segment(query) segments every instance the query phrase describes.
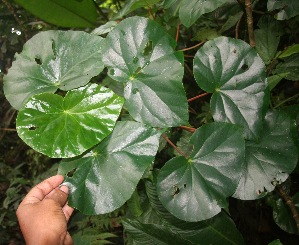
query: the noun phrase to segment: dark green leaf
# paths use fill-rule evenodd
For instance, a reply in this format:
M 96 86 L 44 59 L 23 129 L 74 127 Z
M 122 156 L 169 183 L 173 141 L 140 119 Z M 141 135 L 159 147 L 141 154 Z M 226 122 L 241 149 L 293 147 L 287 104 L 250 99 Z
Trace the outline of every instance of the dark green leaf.
M 55 94 L 45 93 L 33 96 L 24 106 L 20 111 L 17 118 L 17 130 L 21 139 L 35 150 L 51 157 L 62 158 L 77 156 L 98 143 L 106 137 L 112 131 L 123 104 L 123 99 L 105 87 L 101 87 L 95 84 L 88 84 L 90 85 L 69 91 L 64 98 Z
M 207 1 L 205 0 L 191 0 L 193 1 L 187 0 L 182 0 L 182 2 L 180 6 L 179 14 L 182 24 L 188 27 L 189 27 L 196 22 L 195 21 L 205 13 L 209 13 L 213 11 L 225 3 L 224 1 L 220 0 Z
M 34 15 L 45 21 L 59 26 L 66 27 L 93 27 L 95 24 L 97 16 L 95 5 L 92 0 L 37 0 L 13 0 L 16 2 Z
M 132 17 L 123 21 L 109 33 L 104 42 L 103 53 L 103 60 L 105 64 L 109 69 L 108 73 L 111 78 L 125 84 L 124 96 L 126 100 L 126 107 L 133 118 L 137 121 L 156 127 L 171 127 L 186 124 L 188 120 L 187 98 L 182 84 L 183 70 L 183 54 L 174 50 L 176 43 L 159 25 L 152 20 L 140 17 Z
M 236 25 L 237 23 L 244 13 L 243 11 L 240 11 L 230 16 L 229 17 L 225 23 L 224 23 L 219 31 L 219 33 L 221 33 L 228 30 L 229 29 Z
M 189 157 L 192 152 L 193 148 L 193 145 L 189 143 L 190 139 L 193 134 L 193 133 L 187 131 L 183 131 L 181 136 L 179 140 L 176 145 L 177 145 L 178 148 L 183 152 L 185 156 Z M 181 156 L 180 153 L 178 153 L 174 148 L 174 155 L 179 156 Z
M 225 37 L 220 37 L 207 42 L 197 52 L 194 59 L 194 75 L 199 86 L 206 91 L 213 93 L 211 100 L 211 108 L 214 120 L 217 121 L 229 122 L 244 126 L 245 132 L 245 137 L 251 139 L 258 138 L 262 125 L 263 112 L 265 91 L 266 87 L 265 80 L 265 67 L 263 62 L 254 49 L 243 41 Z
M 268 11 L 272 11 L 277 9 L 281 9 L 279 13 L 276 16 L 278 20 L 282 20 L 289 19 L 299 14 L 299 1 L 297 0 L 268 0 L 267 7 Z
M 290 46 L 285 49 L 278 57 L 279 58 L 284 58 L 292 55 L 295 54 L 299 53 L 299 44 L 294 44 Z
M 280 74 L 274 75 L 272 76 L 267 78 L 269 85 L 269 89 L 271 90 L 284 78 L 285 78 L 288 73 L 282 73 L 284 74 Z
M 274 74 L 289 73 L 286 75 L 286 79 L 294 81 L 298 81 L 299 79 L 299 53 L 298 53 L 283 59 L 283 62 L 279 63 L 276 67 L 276 68 L 273 72 Z
M 243 173 L 236 191 L 234 197 L 244 200 L 248 200 L 257 199 L 264 196 L 268 192 L 273 191 L 276 185 L 286 180 L 288 176 L 294 169 L 297 163 L 298 155 L 297 149 L 291 135 L 291 129 L 292 123 L 288 116 L 279 112 L 269 112 L 266 117 L 262 135 L 259 142 L 247 141 L 246 144 L 246 154 L 245 165 L 243 169 Z
M 102 38 L 94 35 L 79 31 L 48 31 L 41 32 L 33 37 L 25 44 L 22 52 L 16 55 L 16 59 L 9 70 L 8 74 L 4 79 L 4 89 L 5 95 L 8 100 L 16 109 L 20 109 L 25 102 L 33 95 L 45 92 L 54 93 L 57 89 L 68 90 L 82 86 L 88 83 L 90 79 L 100 73 L 103 69 L 103 65 L 100 54 Z
M 202 41 L 211 40 L 215 38 L 220 36 L 217 31 L 218 30 L 207 27 L 204 27 L 204 28 L 199 29 L 195 37 L 192 38 L 192 41 Z
M 274 220 L 279 227 L 288 233 L 299 234 L 297 226 L 292 213 L 289 206 L 288 206 L 281 198 L 276 201 L 276 204 L 273 209 L 273 216 Z M 297 192 L 292 198 L 293 203 L 298 213 L 299 211 L 299 192 Z
M 241 174 L 244 158 L 245 144 L 242 135 L 242 129 L 236 125 L 225 123 L 211 123 L 203 126 L 195 132 L 190 141 L 195 146 L 189 159 L 182 157 L 176 157 L 167 162 L 163 168 L 161 169 L 157 178 L 157 187 L 159 198 L 169 212 L 180 219 L 191 222 L 204 220 L 212 217 L 219 213 L 222 207 L 227 207 L 228 204 L 226 198 L 234 193 Z
M 140 123 L 126 121 L 128 122 L 118 122 L 115 127 L 112 134 L 89 153 L 86 154 L 83 158 L 66 161 L 63 164 L 78 162 L 78 166 L 72 178 L 67 178 L 66 183 L 70 188 L 69 204 L 86 214 L 99 214 L 108 213 L 120 207 L 130 198 L 134 191 L 145 170 L 150 166 L 158 149 L 160 133 L 156 130 L 152 128 L 146 127 Z
M 269 245 L 284 245 L 279 241 L 281 240 L 277 239 L 268 244 Z

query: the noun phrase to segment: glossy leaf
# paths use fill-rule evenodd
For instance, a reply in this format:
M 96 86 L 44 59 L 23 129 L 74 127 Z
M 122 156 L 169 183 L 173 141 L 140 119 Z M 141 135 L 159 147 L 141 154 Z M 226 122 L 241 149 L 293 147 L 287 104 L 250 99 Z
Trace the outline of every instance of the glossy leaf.
M 220 37 L 207 42 L 197 52 L 194 59 L 194 75 L 197 83 L 202 89 L 213 94 L 211 100 L 211 110 L 215 121 L 220 122 L 229 122 L 235 124 L 239 124 L 243 126 L 245 130 L 245 137 L 251 139 L 258 138 L 262 127 L 264 100 L 266 87 L 265 78 L 265 67 L 263 62 L 254 49 L 243 41 L 225 37 Z
M 277 225 L 283 230 L 289 233 L 295 234 L 299 234 L 297 226 L 292 213 L 289 206 L 288 206 L 281 198 L 276 201 L 276 204 L 273 209 L 273 218 Z M 297 192 L 292 198 L 293 203 L 298 213 L 299 211 L 299 192 Z
M 62 163 L 64 165 L 78 163 L 78 167 L 72 177 L 66 179 L 66 183 L 70 188 L 69 204 L 86 214 L 101 214 L 108 213 L 120 207 L 130 198 L 143 174 L 147 168 L 151 165 L 158 148 L 159 142 L 160 132 L 152 128 L 148 127 L 136 122 L 118 122 L 115 127 L 112 134 L 91 151 L 82 158 L 68 160 Z
M 157 178 L 157 187 L 159 198 L 168 211 L 173 215 L 183 220 L 193 222 L 208 219 L 219 213 L 223 207 L 227 207 L 228 204 L 226 198 L 235 192 L 241 174 L 244 158 L 245 144 L 242 135 L 242 129 L 238 126 L 226 123 L 211 123 L 203 126 L 195 132 L 190 141 L 195 146 L 191 154 L 189 159 L 182 157 L 176 157 L 167 162 L 161 169 Z
M 289 19 L 299 14 L 299 1 L 297 0 L 268 0 L 267 7 L 268 11 L 279 10 L 281 10 L 277 13 L 276 17 L 278 20 L 282 20 Z
M 245 165 L 243 169 L 243 173 L 234 196 L 239 199 L 248 200 L 257 199 L 274 190 L 276 185 L 286 180 L 288 176 L 294 169 L 297 163 L 298 157 L 297 149 L 291 135 L 291 127 L 294 126 L 290 119 L 285 114 L 277 112 L 269 112 L 266 117 L 262 135 L 259 142 L 249 141 L 246 142 L 246 154 Z
M 204 14 L 209 13 L 213 11 L 225 3 L 224 1 L 220 0 L 207 1 L 205 0 L 191 0 L 193 1 L 187 0 L 183 0 L 180 6 L 179 15 L 181 21 L 184 26 L 189 27 L 193 24 L 194 24 L 196 20 Z
M 20 111 L 17 118 L 17 131 L 20 138 L 27 144 L 37 151 L 54 158 L 64 158 L 76 156 L 82 153 L 98 143 L 106 137 L 113 129 L 123 104 L 123 99 L 105 87 L 101 87 L 95 84 L 90 85 L 69 91 L 64 98 L 56 94 L 45 93 L 33 96 L 24 106 Z
M 16 2 L 27 10 L 34 15 L 45 21 L 59 26 L 66 27 L 93 27 L 95 24 L 97 16 L 97 13 L 95 5 L 92 0 L 37 0 L 13 0 Z
M 299 53 L 298 53 L 283 59 L 283 62 L 279 63 L 276 67 L 276 68 L 273 72 L 274 74 L 289 73 L 286 75 L 286 79 L 294 81 L 298 81 L 299 79 Z
M 171 127 L 186 124 L 188 120 L 188 107 L 185 92 L 182 83 L 183 71 L 183 56 L 182 52 L 175 51 L 176 42 L 156 23 L 152 20 L 140 17 L 132 17 L 124 20 L 112 31 L 107 36 L 104 42 L 103 51 L 103 62 L 109 69 L 108 75 L 116 81 L 125 83 L 124 96 L 126 100 L 126 107 L 133 118 L 137 121 L 156 127 Z
M 64 90 L 70 90 L 87 84 L 92 77 L 98 75 L 103 69 L 103 64 L 100 57 L 102 38 L 94 35 L 79 31 L 47 31 L 41 32 L 30 39 L 24 46 L 23 50 L 20 54 L 16 55 L 16 59 L 9 70 L 8 75 L 4 77 L 4 91 L 7 99 L 15 109 L 20 109 L 25 102 L 33 95 L 45 92 L 54 93 L 57 89 Z

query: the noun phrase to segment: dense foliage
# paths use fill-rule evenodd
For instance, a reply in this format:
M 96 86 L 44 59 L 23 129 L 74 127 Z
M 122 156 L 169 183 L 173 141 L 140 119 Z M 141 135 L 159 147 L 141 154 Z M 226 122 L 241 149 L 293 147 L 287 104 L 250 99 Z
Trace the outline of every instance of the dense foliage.
M 90 0 L 56 1 L 15 0 L 22 8 L 3 0 L 3 4 L 13 15 L 19 34 L 27 40 L 20 48 L 3 79 L 4 95 L 12 107 L 18 111 L 15 124 L 18 137 L 35 151 L 38 157 L 48 156 L 47 162 L 58 162 L 58 172 L 67 176 L 65 182 L 70 188 L 69 203 L 79 211 L 71 223 L 75 231 L 74 238 L 77 244 L 103 244 L 115 237 L 122 225 L 126 244 L 267 244 L 276 239 L 294 245 L 299 235 L 298 163 L 299 79 L 299 4 L 294 0 L 269 1 L 233 0 L 166 0 L 94 1 Z M 38 23 L 19 19 L 17 11 L 34 18 L 31 14 L 41 19 Z M 4 162 L 3 173 L 16 172 Z M 30 31 L 28 25 L 39 26 L 40 31 Z M 15 189 L 16 199 L 11 200 L 16 206 L 20 198 Z M 8 58 L 12 55 L 2 48 L 2 55 Z M 9 42 L 9 36 L 3 35 L 4 44 Z M 263 218 L 264 213 L 272 213 L 273 217 Z M 271 234 L 264 238 L 258 236 L 263 232 Z M 7 201 L 2 204 L 5 211 L 8 207 Z M 19 181 L 15 188 L 27 183 Z M 100 222 L 108 218 L 106 226 Z M 4 211 L 2 221 L 8 217 Z M 277 233 L 275 229 L 287 231 Z M 7 199 L 10 186 L 6 191 Z

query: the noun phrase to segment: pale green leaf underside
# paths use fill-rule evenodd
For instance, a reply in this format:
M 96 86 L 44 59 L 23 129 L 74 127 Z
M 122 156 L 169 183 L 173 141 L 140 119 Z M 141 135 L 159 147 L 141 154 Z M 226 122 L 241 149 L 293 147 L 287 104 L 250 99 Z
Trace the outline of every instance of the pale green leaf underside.
M 159 145 L 160 132 L 153 128 L 147 127 L 140 123 L 127 121 L 128 122 L 118 122 L 115 127 L 112 134 L 91 151 L 82 158 L 63 162 L 64 165 L 71 164 L 74 166 L 78 166 L 72 178 L 67 178 L 66 182 L 70 189 L 69 204 L 86 214 L 99 214 L 108 213 L 120 207 L 130 198 L 134 191 L 145 170 L 151 165 Z
M 95 84 L 88 84 L 90 85 L 69 91 L 64 98 L 58 95 L 49 93 L 45 93 L 33 96 L 24 106 L 19 112 L 17 119 L 17 130 L 18 134 L 23 141 L 37 151 L 42 153 L 50 157 L 63 158 L 73 157 L 79 155 L 101 141 L 112 131 L 121 109 L 123 105 L 123 99 L 115 94 L 110 90 L 104 87 L 101 87 Z
M 206 43 L 203 47 L 199 49 L 194 58 L 194 76 L 199 86 L 206 91 L 213 93 L 211 100 L 211 108 L 214 120 L 220 122 L 228 122 L 244 126 L 245 137 L 251 139 L 258 138 L 262 125 L 264 100 L 266 87 L 265 80 L 265 66 L 261 58 L 257 55 L 256 51 L 243 41 L 225 37 L 219 37 Z
M 125 83 L 124 96 L 126 100 L 126 107 L 133 118 L 137 121 L 156 127 L 169 127 L 182 125 L 187 123 L 188 119 L 187 107 L 188 107 L 186 96 L 182 83 L 182 79 L 184 71 L 182 66 L 183 60 L 182 52 L 178 52 L 173 49 L 176 45 L 175 40 L 171 37 L 156 23 L 152 20 L 140 17 L 132 17 L 123 21 L 115 28 L 108 35 L 103 43 L 103 62 L 109 69 L 108 75 L 116 81 Z
M 233 197 L 244 200 L 251 200 L 261 198 L 268 192 L 272 192 L 277 184 L 283 182 L 294 169 L 297 163 L 298 157 L 297 149 L 291 137 L 291 126 L 292 124 L 290 120 L 285 114 L 281 114 L 278 112 L 269 112 L 266 117 L 262 135 L 258 143 L 251 141 L 246 141 L 246 157 L 242 175 L 236 191 Z
M 46 31 L 39 33 L 33 37 L 25 44 L 22 52 L 16 55 L 16 59 L 9 70 L 8 75 L 4 77 L 4 88 L 5 96 L 12 106 L 19 110 L 26 101 L 33 95 L 45 92 L 54 93 L 57 89 L 68 90 L 82 86 L 88 83 L 91 78 L 99 74 L 103 69 L 103 64 L 101 60 L 101 45 L 103 38 L 80 31 Z
M 188 160 L 183 157 L 176 157 L 167 162 L 160 171 L 157 180 L 157 186 L 159 198 L 168 211 L 180 219 L 192 222 L 208 219 L 214 216 L 220 212 L 222 207 L 227 207 L 227 203 L 226 198 L 234 193 L 238 183 L 244 158 L 245 144 L 242 134 L 242 129 L 238 126 L 226 123 L 212 123 L 203 126 L 196 131 L 192 137 L 190 143 L 194 144 L 194 149 Z

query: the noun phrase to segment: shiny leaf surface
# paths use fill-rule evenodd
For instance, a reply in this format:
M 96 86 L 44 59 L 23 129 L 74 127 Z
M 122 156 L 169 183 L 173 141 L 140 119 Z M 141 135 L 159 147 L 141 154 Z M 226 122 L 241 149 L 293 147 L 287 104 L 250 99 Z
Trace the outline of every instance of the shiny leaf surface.
M 108 75 L 116 81 L 125 83 L 124 96 L 126 100 L 126 106 L 130 114 L 135 120 L 156 127 L 169 127 L 181 125 L 187 123 L 188 117 L 187 101 L 184 89 L 182 83 L 183 71 L 183 54 L 174 50 L 176 43 L 158 24 L 151 20 L 140 17 L 132 17 L 123 21 L 109 33 L 104 42 L 103 50 L 103 62 L 109 69 Z
M 51 157 L 62 158 L 77 156 L 98 143 L 106 137 L 112 131 L 123 104 L 123 99 L 114 94 L 111 90 L 91 83 L 90 85 L 69 91 L 64 98 L 55 94 L 45 93 L 33 96 L 24 106 L 19 112 L 17 119 L 17 129 L 19 137 L 27 144 L 37 151 Z
M 95 25 L 97 14 L 95 6 L 92 0 L 29 0 L 13 0 L 16 2 L 34 15 L 45 21 L 59 26 L 66 27 L 91 27 Z
M 199 86 L 205 91 L 213 93 L 211 100 L 211 110 L 215 121 L 226 122 L 242 125 L 245 130 L 245 137 L 251 139 L 258 138 L 262 127 L 264 100 L 266 87 L 265 80 L 265 66 L 261 58 L 257 55 L 256 51 L 243 41 L 225 37 L 219 37 L 206 43 L 197 52 L 194 59 L 194 76 Z
M 214 216 L 220 212 L 222 207 L 226 207 L 228 205 L 226 198 L 235 192 L 241 174 L 241 170 L 244 159 L 245 144 L 242 135 L 242 129 L 238 126 L 226 123 L 211 123 L 203 126 L 195 132 L 190 141 L 195 146 L 191 154 L 189 159 L 182 157 L 176 157 L 167 162 L 161 169 L 157 178 L 157 187 L 159 198 L 163 204 L 171 214 L 183 220 L 193 222 L 208 219 Z
M 244 200 L 248 200 L 257 199 L 264 196 L 268 192 L 273 191 L 276 185 L 286 180 L 288 176 L 294 169 L 297 163 L 298 157 L 297 149 L 291 135 L 291 129 L 294 125 L 287 115 L 277 112 L 269 112 L 266 117 L 262 135 L 259 142 L 249 141 L 246 142 L 246 157 L 242 175 L 236 191 L 233 197 Z
M 108 213 L 120 207 L 130 198 L 143 174 L 147 168 L 151 165 L 158 148 L 159 142 L 160 132 L 152 128 L 148 127 L 136 122 L 118 122 L 115 127 L 112 134 L 91 151 L 82 158 L 65 161 L 61 164 L 74 164 L 78 163 L 78 167 L 72 177 L 65 180 L 70 189 L 69 204 L 86 214 L 101 214 Z
M 38 34 L 33 37 L 25 44 L 22 52 L 16 55 L 16 59 L 9 70 L 8 74 L 4 79 L 4 91 L 7 99 L 15 109 L 20 109 L 25 102 L 33 95 L 45 92 L 54 93 L 57 89 L 68 90 L 82 86 L 88 83 L 91 78 L 99 74 L 103 69 L 103 65 L 100 56 L 102 38 L 94 35 L 79 31 L 45 31 Z

